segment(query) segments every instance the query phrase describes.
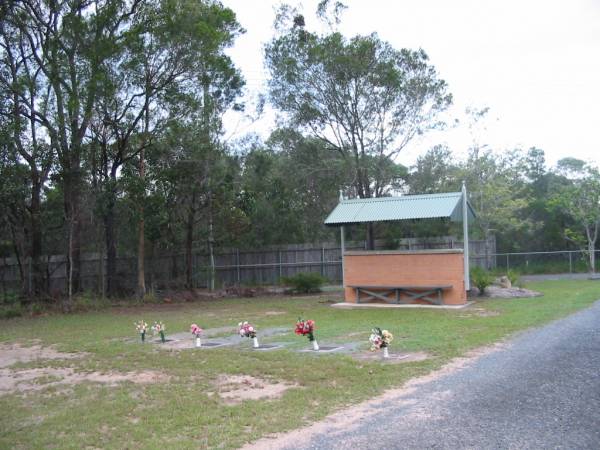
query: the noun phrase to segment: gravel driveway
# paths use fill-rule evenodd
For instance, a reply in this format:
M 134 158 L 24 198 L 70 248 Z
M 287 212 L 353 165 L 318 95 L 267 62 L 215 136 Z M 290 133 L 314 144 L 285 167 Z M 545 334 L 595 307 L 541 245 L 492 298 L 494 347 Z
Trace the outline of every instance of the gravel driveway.
M 357 418 L 346 419 L 343 412 L 322 422 L 274 440 L 262 440 L 255 448 L 322 449 L 463 449 L 538 449 L 543 448 L 600 449 L 600 301 L 589 308 L 543 327 L 522 333 L 497 350 L 489 352 L 454 370 L 447 370 L 440 375 L 427 378 L 368 403 L 350 408 L 346 413 Z

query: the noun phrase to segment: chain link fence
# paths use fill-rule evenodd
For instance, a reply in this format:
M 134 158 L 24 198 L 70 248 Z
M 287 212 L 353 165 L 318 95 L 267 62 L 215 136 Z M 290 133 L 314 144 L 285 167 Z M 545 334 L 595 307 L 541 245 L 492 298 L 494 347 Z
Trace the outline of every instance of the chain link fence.
M 513 270 L 524 275 L 571 273 L 584 273 L 590 271 L 589 256 L 589 252 L 579 251 L 549 251 L 545 252 L 497 253 L 493 255 L 496 270 Z M 595 254 L 596 261 L 600 256 L 600 251 L 596 250 Z

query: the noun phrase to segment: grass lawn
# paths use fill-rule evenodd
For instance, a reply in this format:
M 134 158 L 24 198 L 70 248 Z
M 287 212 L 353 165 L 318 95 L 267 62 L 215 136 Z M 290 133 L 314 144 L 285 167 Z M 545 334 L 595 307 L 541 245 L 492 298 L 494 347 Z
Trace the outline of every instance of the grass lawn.
M 170 382 L 141 385 L 126 381 L 113 386 L 88 382 L 66 386 L 55 386 L 0 396 L 0 448 L 234 448 L 270 433 L 292 429 L 319 419 L 341 407 L 364 400 L 434 369 L 474 348 L 495 342 L 517 331 L 565 316 L 589 305 L 600 297 L 600 284 L 596 281 L 549 281 L 530 284 L 526 287 L 545 293 L 542 298 L 482 301 L 470 308 L 459 310 L 396 309 L 342 310 L 330 308 L 330 300 L 339 300 L 339 294 L 296 298 L 292 297 L 213 300 L 188 304 L 117 308 L 100 312 L 62 316 L 58 315 L 26 319 L 20 318 L 0 321 L 0 342 L 30 345 L 38 339 L 60 351 L 89 353 L 85 358 L 62 360 L 41 360 L 18 364 L 12 368 L 71 367 L 79 372 L 100 371 L 125 372 L 155 370 L 170 375 Z M 422 351 L 431 355 L 427 360 L 400 364 L 360 361 L 343 354 L 315 355 L 293 351 L 310 345 L 306 339 L 291 334 L 271 339 L 290 343 L 285 350 L 254 352 L 240 346 L 222 349 L 167 351 L 154 344 L 140 344 L 126 338 L 136 338 L 132 322 L 143 319 L 150 324 L 160 319 L 167 325 L 167 333 L 187 331 L 193 321 L 205 328 L 224 327 L 246 319 L 256 325 L 259 331 L 268 327 L 289 327 L 291 332 L 297 316 L 316 320 L 318 341 L 322 344 L 350 341 L 364 342 L 362 351 L 368 351 L 367 340 L 373 325 L 388 329 L 395 335 L 392 351 Z M 246 401 L 237 405 L 229 405 L 215 393 L 215 379 L 226 374 L 247 375 L 296 385 L 278 399 Z

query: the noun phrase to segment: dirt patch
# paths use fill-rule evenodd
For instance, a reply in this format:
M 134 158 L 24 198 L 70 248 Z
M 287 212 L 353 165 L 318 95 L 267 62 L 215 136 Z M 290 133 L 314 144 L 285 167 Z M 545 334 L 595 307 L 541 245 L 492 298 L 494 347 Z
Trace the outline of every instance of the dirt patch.
M 0 368 L 9 367 L 16 363 L 24 363 L 37 360 L 75 359 L 85 357 L 87 353 L 68 353 L 60 352 L 50 347 L 43 347 L 39 345 L 35 345 L 30 347 L 24 347 L 17 343 L 13 344 L 0 344 Z
M 271 381 L 245 375 L 222 375 L 217 380 L 215 384 L 217 388 L 219 396 L 228 404 L 237 404 L 247 400 L 271 399 L 281 397 L 285 391 L 298 385 Z
M 22 370 L 0 369 L 0 394 L 14 392 L 35 391 L 47 388 L 53 386 L 78 384 L 85 382 L 93 382 L 113 386 L 123 382 L 128 381 L 139 384 L 148 384 L 169 381 L 169 376 L 155 371 L 129 372 L 122 373 L 114 372 L 77 372 L 72 368 L 36 368 Z
M 429 358 L 428 354 L 424 352 L 397 352 L 399 353 L 391 352 L 389 354 L 389 358 L 383 358 L 382 353 L 380 352 L 364 352 L 351 355 L 356 359 L 360 361 L 370 362 L 377 361 L 394 364 L 421 361 Z
M 351 337 L 364 336 L 368 336 L 368 333 L 364 332 L 354 332 L 344 335 L 346 337 Z
M 267 316 L 273 316 L 284 315 L 287 313 L 283 311 L 267 311 L 263 314 Z
M 542 296 L 543 294 L 539 292 L 527 289 L 515 287 L 505 288 L 493 285 L 486 288 L 483 296 L 479 296 L 479 291 L 476 287 L 472 287 L 469 297 L 475 299 L 498 298 L 530 298 Z

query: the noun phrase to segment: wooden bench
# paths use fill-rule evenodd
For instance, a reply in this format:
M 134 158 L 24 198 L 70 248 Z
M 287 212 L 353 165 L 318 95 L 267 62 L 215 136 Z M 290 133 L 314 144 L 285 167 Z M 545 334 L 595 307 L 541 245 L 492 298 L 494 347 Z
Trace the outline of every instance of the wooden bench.
M 388 303 L 403 304 L 409 304 L 417 300 L 423 300 L 436 305 L 443 305 L 442 295 L 444 289 L 452 289 L 453 285 L 421 286 L 388 286 L 350 285 L 349 287 L 355 290 L 357 303 L 378 299 L 382 300 Z M 409 298 L 403 299 L 401 294 L 404 294 Z M 367 297 L 361 297 L 361 293 L 367 294 Z

